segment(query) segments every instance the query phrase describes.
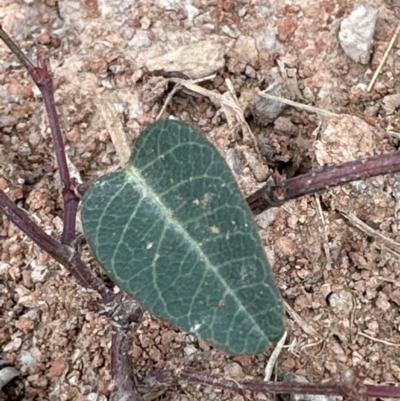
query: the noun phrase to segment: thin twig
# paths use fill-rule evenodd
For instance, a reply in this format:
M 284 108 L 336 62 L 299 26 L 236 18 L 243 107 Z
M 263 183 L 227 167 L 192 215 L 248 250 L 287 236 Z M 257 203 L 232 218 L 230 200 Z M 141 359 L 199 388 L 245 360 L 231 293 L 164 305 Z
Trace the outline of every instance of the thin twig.
M 264 381 L 268 381 L 270 380 L 272 375 L 273 369 L 280 354 L 286 340 L 287 335 L 287 331 L 285 331 L 282 337 L 278 342 L 276 345 L 274 350 L 270 356 L 264 371 Z
M 182 86 L 180 83 L 176 83 L 174 87 L 170 93 L 168 95 L 161 109 L 156 118 L 156 120 L 159 120 L 161 118 L 165 111 L 168 105 L 172 99 L 174 95 L 178 90 L 182 88 Z
M 22 51 L 13 41 L 8 35 L 2 28 L 1 23 L 0 25 L 0 37 L 7 46 L 17 57 L 27 70 L 29 71 L 35 68 L 33 64 L 25 55 Z
M 318 194 L 316 194 L 315 197 L 318 213 L 322 223 L 323 237 L 323 247 L 325 252 L 326 258 L 326 269 L 330 271 L 332 264 L 332 260 L 330 254 L 330 249 L 328 236 L 327 231 L 327 226 L 323 213 L 321 205 L 321 202 Z
M 175 85 L 171 92 L 168 95 L 161 109 L 156 118 L 156 121 L 160 119 L 164 113 L 168 105 L 172 99 L 174 95 L 178 90 L 182 89 L 182 87 L 186 85 L 182 84 L 186 82 L 189 84 L 187 85 L 191 85 L 190 89 L 193 90 L 198 87 L 198 88 L 202 88 L 196 84 L 199 83 L 206 81 L 211 80 L 215 78 L 216 74 L 215 74 L 201 78 L 193 80 L 189 80 L 179 79 L 177 80 L 173 78 L 170 78 L 169 81 L 175 83 Z
M 302 109 L 319 114 L 324 116 L 331 117 L 338 117 L 339 115 L 335 113 L 319 108 L 312 106 L 307 105 L 287 99 L 269 94 L 263 91 L 259 91 L 259 95 L 262 97 L 282 103 L 301 109 Z
M 152 373 L 153 378 L 160 383 L 173 381 L 176 376 L 183 380 L 204 385 L 210 385 L 214 387 L 233 391 L 241 394 L 243 390 L 257 392 L 265 394 L 303 394 L 326 395 L 338 395 L 345 396 L 352 395 L 354 389 L 348 388 L 348 385 L 344 383 L 323 383 L 319 384 L 290 382 L 266 382 L 258 380 L 254 380 L 236 381 L 224 378 L 220 376 L 195 371 L 191 369 L 185 369 L 180 372 L 169 370 L 157 370 Z M 360 397 L 399 398 L 400 398 L 400 387 L 388 385 L 370 385 L 361 385 L 357 392 Z
M 373 341 L 378 342 L 384 344 L 388 346 L 396 347 L 400 347 L 400 344 L 398 344 L 383 340 L 373 337 L 363 332 L 358 332 L 357 334 L 367 338 Z
M 283 300 L 283 303 L 285 307 L 285 309 L 288 313 L 293 319 L 300 327 L 305 333 L 315 338 L 319 338 L 320 336 L 316 330 L 309 324 L 304 321 L 287 302 L 287 301 Z
M 386 50 L 382 60 L 381 61 L 372 78 L 370 83 L 367 88 L 367 92 L 371 91 L 375 82 L 383 67 L 391 50 L 400 31 L 400 21 Z
M 378 231 L 373 229 L 353 214 L 347 214 L 340 211 L 340 214 L 344 217 L 352 224 L 367 235 L 376 238 L 380 242 L 388 249 L 395 253 L 398 257 L 400 254 L 400 243 L 397 242 L 385 236 Z

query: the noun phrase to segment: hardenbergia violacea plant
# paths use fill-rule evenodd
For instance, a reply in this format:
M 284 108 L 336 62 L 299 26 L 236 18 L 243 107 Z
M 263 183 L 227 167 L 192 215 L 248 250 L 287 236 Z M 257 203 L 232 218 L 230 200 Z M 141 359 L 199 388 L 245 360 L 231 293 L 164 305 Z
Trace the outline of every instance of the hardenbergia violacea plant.
M 229 169 L 215 147 L 195 129 L 186 123 L 174 120 L 157 121 L 146 128 L 136 142 L 130 161 L 124 168 L 103 176 L 92 184 L 81 199 L 76 182 L 71 178 L 67 163 L 64 145 L 55 104 L 52 76 L 46 65 L 45 57 L 39 52 L 35 66 L 0 27 L 0 37 L 23 64 L 42 94 L 49 120 L 62 185 L 63 209 L 63 230 L 60 240 L 47 235 L 4 191 L 0 190 L 0 211 L 35 243 L 68 270 L 83 287 L 96 291 L 99 295 L 98 312 L 107 315 L 113 328 L 111 347 L 111 367 L 114 386 L 110 400 L 141 400 L 143 395 L 151 389 L 138 382 L 132 363 L 131 349 L 136 327 L 145 308 L 156 315 L 232 354 L 261 354 L 271 343 L 279 340 L 284 331 L 284 309 L 258 234 L 252 215 L 295 198 L 360 179 L 400 171 L 400 151 L 330 167 L 287 180 L 276 177 L 275 182 L 244 199 Z M 400 398 L 400 388 L 393 386 L 362 385 L 357 379 L 325 384 L 310 384 L 252 381 L 238 382 L 219 376 L 187 369 L 176 372 L 166 369 L 153 372 L 152 379 L 160 383 L 181 380 L 228 389 L 243 394 L 247 392 L 341 395 Z M 85 235 L 95 257 L 111 279 L 122 291 L 114 293 L 84 263 L 76 245 L 76 215 L 82 201 L 82 219 Z

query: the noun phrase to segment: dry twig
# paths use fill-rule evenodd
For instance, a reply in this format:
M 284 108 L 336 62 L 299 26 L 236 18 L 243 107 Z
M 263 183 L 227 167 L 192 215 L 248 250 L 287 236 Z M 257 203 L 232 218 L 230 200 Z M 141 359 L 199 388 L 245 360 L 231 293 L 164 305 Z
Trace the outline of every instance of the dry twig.
M 286 340 L 287 335 L 287 331 L 285 331 L 282 337 L 278 342 L 276 345 L 274 350 L 270 356 L 264 372 L 264 381 L 270 381 L 273 371 L 274 367 L 284 345 Z
M 396 256 L 400 258 L 400 244 L 397 242 L 385 236 L 379 232 L 373 229 L 353 214 L 347 214 L 343 212 L 339 213 L 344 217 L 353 225 L 368 236 L 371 236 L 375 238 L 380 242 L 381 242 L 384 247 L 385 248 L 393 252 Z
M 400 31 L 400 21 L 395 31 L 387 48 L 384 55 L 369 84 L 367 88 L 367 92 L 371 91 L 376 80 L 384 65 L 391 50 Z

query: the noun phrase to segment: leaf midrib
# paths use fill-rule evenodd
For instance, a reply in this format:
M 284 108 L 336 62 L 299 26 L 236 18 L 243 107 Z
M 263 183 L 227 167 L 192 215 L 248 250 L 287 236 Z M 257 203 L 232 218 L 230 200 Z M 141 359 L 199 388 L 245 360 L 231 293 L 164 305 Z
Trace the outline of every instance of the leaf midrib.
M 267 336 L 237 296 L 235 292 L 233 292 L 223 277 L 219 273 L 216 267 L 210 261 L 206 254 L 202 250 L 197 243 L 187 231 L 173 216 L 173 211 L 167 208 L 163 203 L 156 192 L 150 187 L 142 176 L 139 170 L 132 165 L 130 165 L 125 170 L 128 177 L 131 176 L 133 181 L 138 184 L 137 187 L 142 191 L 141 198 L 149 197 L 156 205 L 160 211 L 162 216 L 168 221 L 197 252 L 199 254 L 203 257 L 206 264 L 214 273 L 227 290 L 225 294 L 228 293 L 233 297 L 240 309 L 244 311 L 258 329 L 262 336 L 268 340 Z M 161 294 L 159 294 L 160 298 Z M 164 304 L 165 300 L 163 300 Z

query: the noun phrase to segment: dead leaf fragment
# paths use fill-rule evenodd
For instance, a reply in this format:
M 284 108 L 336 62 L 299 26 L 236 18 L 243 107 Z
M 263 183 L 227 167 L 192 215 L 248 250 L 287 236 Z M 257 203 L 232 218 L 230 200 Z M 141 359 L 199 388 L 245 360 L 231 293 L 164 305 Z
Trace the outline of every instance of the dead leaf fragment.
M 97 106 L 113 142 L 117 153 L 120 159 L 121 166 L 125 166 L 128 162 L 130 157 L 131 150 L 128 142 L 127 137 L 122 124 L 120 120 L 116 109 L 109 95 L 105 92 L 100 98 L 97 103 Z

